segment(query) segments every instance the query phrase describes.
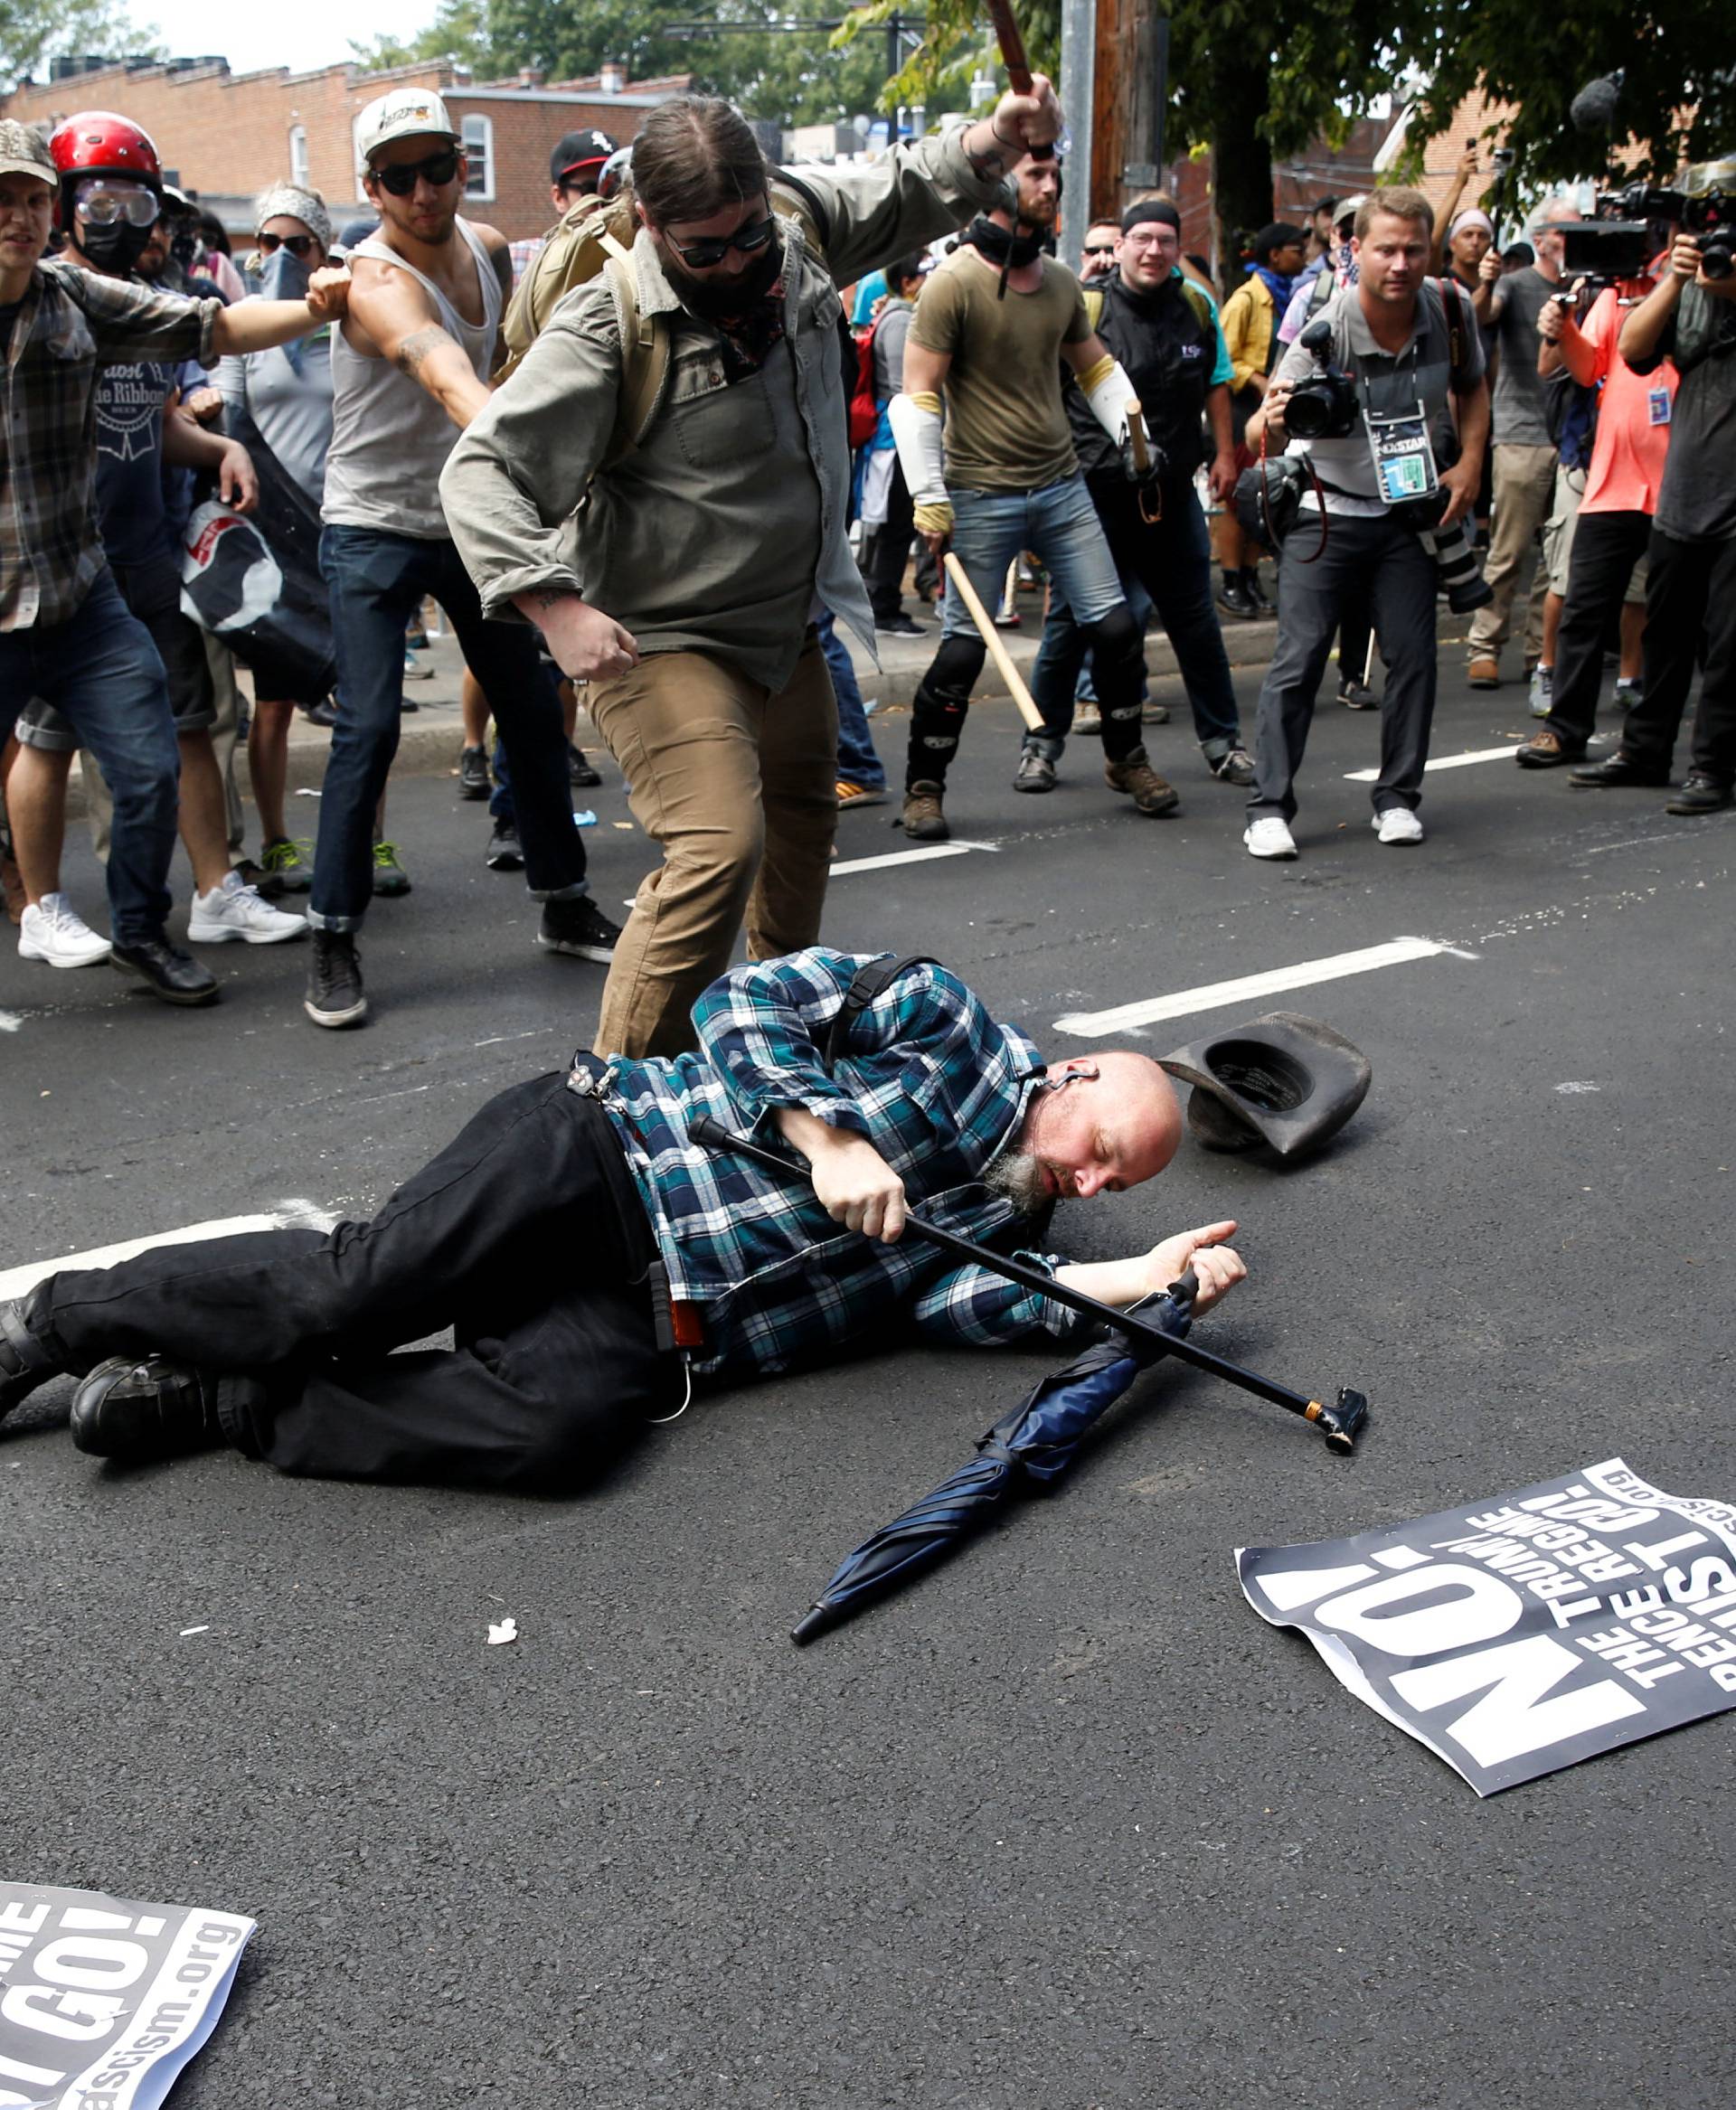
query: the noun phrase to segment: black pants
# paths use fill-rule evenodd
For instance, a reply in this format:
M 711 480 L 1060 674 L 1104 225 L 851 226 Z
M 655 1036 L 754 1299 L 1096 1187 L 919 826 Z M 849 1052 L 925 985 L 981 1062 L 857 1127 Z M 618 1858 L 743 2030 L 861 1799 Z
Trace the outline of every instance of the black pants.
M 1238 702 L 1212 590 L 1208 532 L 1190 477 L 1176 475 L 1163 484 L 1161 518 L 1148 523 L 1139 511 L 1137 494 L 1127 481 L 1092 480 L 1090 491 L 1122 581 L 1136 578 L 1146 593 L 1175 652 L 1199 741 L 1212 762 L 1241 744 Z M 1044 734 L 1025 734 L 1024 742 L 1058 760 L 1060 741 L 1071 729 L 1075 691 L 1087 650 L 1086 638 L 1058 596 L 1052 598 L 1032 684 L 1033 696 L 1045 721 Z
M 680 1405 L 680 1363 L 657 1353 L 646 1272 L 655 1250 L 650 1228 L 607 1116 L 553 1073 L 500 1093 L 369 1222 L 341 1223 L 329 1233 L 286 1229 L 153 1249 L 108 1269 L 56 1274 L 30 1305 L 32 1328 L 63 1368 L 84 1373 L 107 1356 L 159 1352 L 214 1376 L 224 1431 L 241 1450 L 290 1474 L 566 1491 L 599 1475 L 631 1442 L 646 1419 Z M 390 1350 L 453 1325 L 456 1348 L 392 1354 Z
M 1257 729 L 1256 783 L 1248 810 L 1250 820 L 1275 815 L 1289 822 L 1297 811 L 1294 786 L 1335 633 L 1344 617 L 1362 606 L 1370 611 L 1388 671 L 1382 702 L 1381 769 L 1371 796 L 1376 814 L 1396 805 L 1414 810 L 1420 802 L 1437 692 L 1436 571 L 1434 557 L 1412 533 L 1387 518 L 1332 516 L 1325 551 L 1309 562 L 1319 543 L 1319 516 L 1306 510 L 1286 539 L 1280 573 L 1277 650 L 1261 690 Z
M 901 611 L 902 582 L 914 532 L 913 504 L 901 465 L 895 457 L 887 494 L 886 521 L 874 532 L 867 575 L 870 603 L 877 621 L 885 621 Z
M 1582 512 L 1575 528 L 1568 583 L 1557 640 L 1549 722 L 1564 745 L 1582 747 L 1592 734 L 1602 682 L 1604 645 L 1611 610 L 1619 611 L 1636 563 L 1646 553 L 1653 529 L 1650 515 L 1637 512 Z
M 1621 750 L 1641 765 L 1667 770 L 1691 690 L 1703 632 L 1706 645 L 1703 682 L 1694 729 L 1690 768 L 1723 786 L 1736 782 L 1736 536 L 1719 542 L 1684 543 L 1654 527 L 1649 546 L 1642 700 L 1628 711 L 1621 736 Z

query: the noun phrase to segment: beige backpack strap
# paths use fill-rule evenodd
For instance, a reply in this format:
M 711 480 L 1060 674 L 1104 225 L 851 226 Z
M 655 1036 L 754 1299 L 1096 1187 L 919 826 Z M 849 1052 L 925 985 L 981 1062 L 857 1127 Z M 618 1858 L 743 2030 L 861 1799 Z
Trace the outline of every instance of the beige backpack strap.
M 637 448 L 651 421 L 665 388 L 672 356 L 668 327 L 660 317 L 644 314 L 638 307 L 630 251 L 606 232 L 601 238 L 609 254 L 605 267 L 615 298 L 620 330 L 622 368 L 617 423 L 600 466 L 607 470 Z

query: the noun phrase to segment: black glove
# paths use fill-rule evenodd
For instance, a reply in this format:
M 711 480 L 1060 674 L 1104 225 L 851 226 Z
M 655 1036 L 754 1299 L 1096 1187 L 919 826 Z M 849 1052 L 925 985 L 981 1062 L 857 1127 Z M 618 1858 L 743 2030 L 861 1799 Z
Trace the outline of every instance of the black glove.
M 1120 443 L 1120 453 L 1123 473 L 1128 481 L 1143 493 L 1156 496 L 1167 468 L 1166 458 L 1162 448 L 1156 445 L 1147 435 L 1146 452 L 1147 465 L 1143 472 L 1136 467 L 1131 438 L 1124 437 Z

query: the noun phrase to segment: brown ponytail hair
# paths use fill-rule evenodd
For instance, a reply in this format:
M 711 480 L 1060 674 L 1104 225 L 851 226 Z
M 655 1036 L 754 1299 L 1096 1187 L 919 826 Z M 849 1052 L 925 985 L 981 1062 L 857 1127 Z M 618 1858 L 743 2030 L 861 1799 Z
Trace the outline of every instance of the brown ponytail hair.
M 632 143 L 632 188 L 647 221 L 659 229 L 675 222 L 702 221 L 766 191 L 769 171 L 760 146 L 741 113 L 725 99 L 688 95 L 672 99 L 655 108 Z

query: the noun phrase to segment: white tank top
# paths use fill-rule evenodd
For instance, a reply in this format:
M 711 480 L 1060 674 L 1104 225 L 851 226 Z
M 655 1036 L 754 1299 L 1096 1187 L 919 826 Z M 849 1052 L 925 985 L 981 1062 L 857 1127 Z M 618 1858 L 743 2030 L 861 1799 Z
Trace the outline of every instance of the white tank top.
M 386 358 L 363 355 L 349 344 L 341 328 L 333 332 L 331 350 L 334 425 L 326 467 L 322 514 L 325 522 L 375 528 L 424 540 L 445 540 L 449 532 L 440 504 L 438 480 L 460 430 L 420 382 Z M 372 238 L 357 245 L 352 254 L 390 263 L 418 281 L 432 298 L 440 325 L 465 351 L 478 378 L 486 381 L 492 367 L 504 297 L 488 250 L 461 217 L 454 223 L 473 253 L 485 316 L 480 326 L 467 322 L 431 280 L 380 240 Z

